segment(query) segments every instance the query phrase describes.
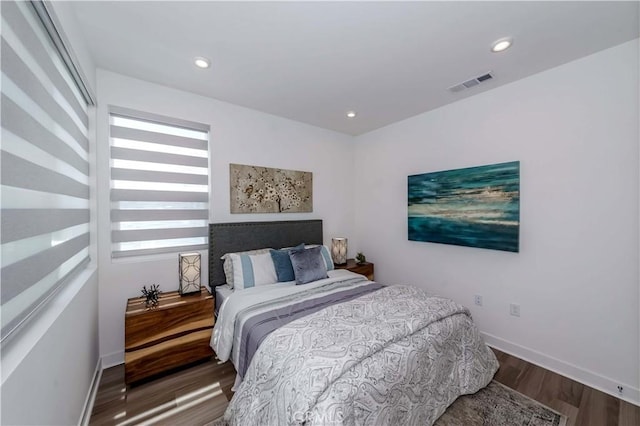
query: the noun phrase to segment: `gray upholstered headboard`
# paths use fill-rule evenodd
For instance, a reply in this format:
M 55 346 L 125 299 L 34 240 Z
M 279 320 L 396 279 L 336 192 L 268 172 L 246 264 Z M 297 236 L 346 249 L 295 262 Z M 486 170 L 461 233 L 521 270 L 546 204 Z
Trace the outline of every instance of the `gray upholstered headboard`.
M 226 253 L 258 249 L 268 247 L 274 248 L 291 247 L 301 243 L 310 244 L 323 244 L 323 237 L 322 220 L 301 220 L 295 221 L 247 222 L 209 224 L 209 284 L 211 288 L 225 283 L 226 279 L 223 270 L 223 262 L 220 258 Z

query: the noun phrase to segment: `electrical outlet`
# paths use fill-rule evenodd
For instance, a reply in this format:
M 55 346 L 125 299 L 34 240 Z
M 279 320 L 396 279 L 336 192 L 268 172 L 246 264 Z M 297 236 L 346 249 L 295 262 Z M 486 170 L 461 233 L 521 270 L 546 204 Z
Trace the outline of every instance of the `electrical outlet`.
M 623 386 L 618 385 L 617 387 L 618 395 L 621 396 L 623 395 L 624 391 L 624 390 Z
M 510 315 L 518 317 L 520 317 L 520 306 L 521 305 L 512 303 L 511 305 L 510 303 Z
M 482 306 L 483 302 L 482 301 L 482 296 L 480 295 L 475 295 L 474 297 L 474 301 L 475 305 L 480 306 Z

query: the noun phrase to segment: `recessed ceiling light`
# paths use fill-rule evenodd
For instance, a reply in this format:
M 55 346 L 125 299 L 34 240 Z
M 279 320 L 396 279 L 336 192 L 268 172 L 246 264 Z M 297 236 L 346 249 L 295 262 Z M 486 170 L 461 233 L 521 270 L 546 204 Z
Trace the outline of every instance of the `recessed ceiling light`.
M 196 57 L 194 60 L 195 65 L 200 68 L 205 69 L 210 67 L 210 60 L 206 59 L 208 58 L 200 57 Z
M 346 114 L 347 118 L 350 118 L 351 119 L 356 117 L 357 113 L 354 111 L 348 111 Z
M 502 38 L 498 40 L 497 40 L 492 44 L 491 51 L 495 53 L 501 52 L 509 48 L 512 44 L 512 39 L 510 38 Z

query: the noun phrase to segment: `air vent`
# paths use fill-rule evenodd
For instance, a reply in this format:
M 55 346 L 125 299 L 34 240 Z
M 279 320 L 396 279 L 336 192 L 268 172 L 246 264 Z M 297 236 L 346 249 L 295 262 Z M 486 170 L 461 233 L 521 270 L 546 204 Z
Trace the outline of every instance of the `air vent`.
M 450 91 L 455 93 L 478 85 L 481 83 L 494 78 L 490 72 L 484 74 L 474 78 L 455 85 L 448 88 Z

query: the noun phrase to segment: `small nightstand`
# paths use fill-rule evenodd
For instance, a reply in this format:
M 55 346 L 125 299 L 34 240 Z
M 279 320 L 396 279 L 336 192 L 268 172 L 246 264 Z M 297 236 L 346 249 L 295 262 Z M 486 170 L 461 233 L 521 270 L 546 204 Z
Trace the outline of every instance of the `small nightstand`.
M 374 263 L 367 262 L 360 264 L 356 263 L 355 259 L 347 259 L 347 264 L 341 265 L 334 265 L 336 269 L 346 269 L 355 273 L 361 274 L 366 276 L 369 280 L 374 281 Z
M 160 294 L 158 306 L 146 309 L 144 297 L 128 299 L 125 316 L 125 383 L 129 384 L 190 363 L 211 357 L 214 353 L 209 345 L 214 323 L 214 298 L 205 287 L 201 287 L 201 292 L 182 296 L 177 291 Z

